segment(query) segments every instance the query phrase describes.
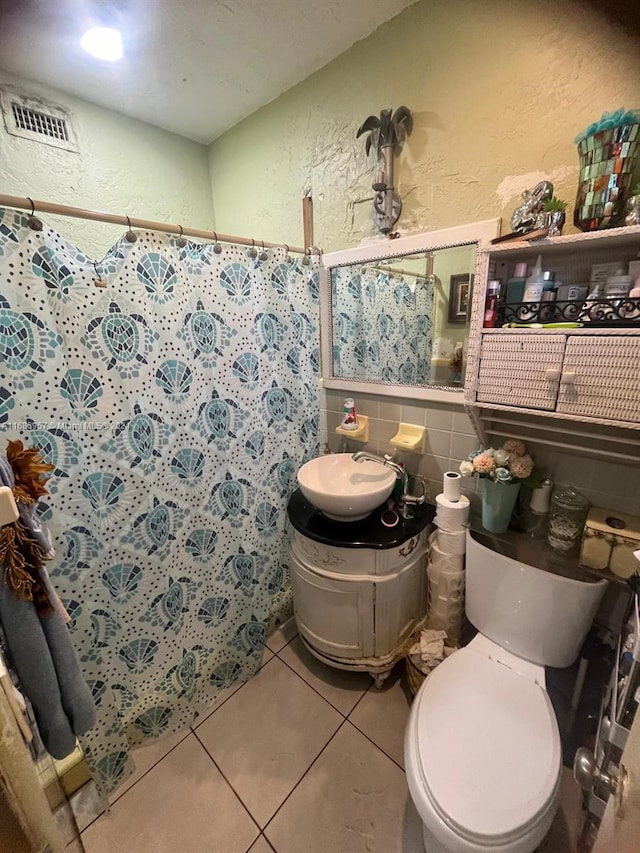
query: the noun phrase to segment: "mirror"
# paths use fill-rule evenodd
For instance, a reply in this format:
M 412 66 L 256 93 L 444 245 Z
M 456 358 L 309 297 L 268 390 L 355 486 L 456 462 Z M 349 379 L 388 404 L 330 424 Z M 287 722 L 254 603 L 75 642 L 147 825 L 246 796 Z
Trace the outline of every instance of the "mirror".
M 322 338 L 324 385 L 328 388 L 462 403 L 471 303 L 471 293 L 477 248 L 499 234 L 500 220 L 495 219 L 323 255 L 321 268 Z

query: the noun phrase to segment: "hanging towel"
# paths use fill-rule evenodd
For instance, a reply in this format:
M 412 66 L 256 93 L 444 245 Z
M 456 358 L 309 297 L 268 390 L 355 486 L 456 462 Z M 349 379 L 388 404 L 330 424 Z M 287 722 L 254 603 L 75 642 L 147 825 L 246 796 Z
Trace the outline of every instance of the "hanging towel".
M 19 549 L 25 542 L 25 532 L 30 540 L 28 552 L 20 564 L 33 583 L 22 585 L 17 590 L 5 581 L 7 556 L 0 581 L 0 621 L 11 660 L 25 694 L 30 700 L 44 745 L 54 758 L 63 758 L 75 749 L 77 735 L 85 733 L 95 724 L 96 715 L 92 695 L 82 677 L 79 665 L 60 607 L 51 604 L 55 594 L 44 568 L 32 559 L 31 542 L 35 543 L 37 555 L 44 556 L 51 552 L 51 540 L 46 526 L 36 514 L 36 498 L 43 493 L 42 470 L 34 475 L 37 481 L 34 488 L 30 488 L 28 478 L 18 462 L 15 467 L 0 456 L 0 481 L 13 489 L 20 514 L 15 526 L 21 528 L 19 535 L 12 536 L 10 545 Z M 37 464 L 42 460 L 29 450 L 29 459 Z M 24 460 L 25 456 L 14 447 L 12 456 Z

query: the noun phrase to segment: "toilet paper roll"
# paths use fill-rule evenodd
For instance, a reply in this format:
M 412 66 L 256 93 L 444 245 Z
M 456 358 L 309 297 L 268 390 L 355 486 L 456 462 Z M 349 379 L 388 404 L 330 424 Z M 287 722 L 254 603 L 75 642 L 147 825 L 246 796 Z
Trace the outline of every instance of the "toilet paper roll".
M 437 535 L 437 544 L 440 551 L 446 555 L 464 555 L 466 551 L 466 529 L 459 531 L 453 532 L 445 530 L 439 529 Z
M 443 476 L 443 494 L 446 499 L 452 502 L 458 502 L 461 497 L 461 481 L 462 479 L 460 473 L 452 471 L 446 471 Z
M 460 572 L 464 570 L 465 564 L 465 559 L 464 554 L 452 554 L 444 552 L 440 547 L 437 542 L 434 542 L 431 548 L 430 555 L 430 564 L 436 572 Z
M 446 498 L 443 493 L 436 497 L 436 515 L 433 521 L 439 529 L 453 532 L 457 532 L 464 529 L 468 525 L 470 506 L 469 499 L 463 495 L 456 501 L 452 501 Z

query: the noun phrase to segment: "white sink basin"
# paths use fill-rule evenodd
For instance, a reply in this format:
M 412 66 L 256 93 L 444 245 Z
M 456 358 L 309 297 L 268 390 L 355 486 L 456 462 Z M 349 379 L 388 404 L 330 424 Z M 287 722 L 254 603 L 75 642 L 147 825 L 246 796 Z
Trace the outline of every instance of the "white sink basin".
M 329 518 L 340 521 L 356 521 L 364 518 L 374 509 L 384 502 L 392 492 L 396 478 L 395 472 L 375 462 L 367 460 L 355 463 L 350 453 L 323 455 L 304 464 L 298 471 L 298 483 L 303 494 L 309 502 Z

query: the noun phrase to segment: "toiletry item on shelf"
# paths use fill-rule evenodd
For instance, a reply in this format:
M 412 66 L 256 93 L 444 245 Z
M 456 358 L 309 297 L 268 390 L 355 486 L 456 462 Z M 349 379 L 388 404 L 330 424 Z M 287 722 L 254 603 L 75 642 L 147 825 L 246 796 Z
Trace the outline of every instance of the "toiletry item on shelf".
M 592 284 L 588 295 L 583 307 L 581 320 L 587 324 L 589 321 L 597 319 L 599 314 L 602 314 L 601 308 L 598 307 L 598 302 L 604 298 L 604 283 L 600 282 Z
M 619 577 L 628 578 L 639 568 L 633 552 L 640 547 L 640 517 L 592 506 L 587 517 L 580 554 L 580 564 L 590 568 L 610 572 Z
M 588 294 L 589 290 L 588 285 L 571 285 L 558 283 L 556 293 L 557 297 L 557 301 L 584 301 Z
M 554 548 L 561 551 L 569 551 L 580 542 L 589 506 L 588 500 L 573 488 L 569 487 L 557 490 L 552 494 L 549 516 L 547 542 Z
M 358 427 L 358 423 L 354 400 L 351 398 L 345 398 L 343 406 L 343 415 L 340 427 L 345 430 L 356 430 Z
M 494 328 L 497 324 L 498 313 L 497 312 L 497 305 L 499 297 L 501 285 L 500 280 L 493 280 L 488 282 L 485 304 L 483 328 Z
M 541 305 L 539 315 L 541 322 L 553 322 L 556 311 L 555 305 L 548 303 L 554 303 L 556 300 L 556 296 L 555 273 L 551 271 L 545 271 L 543 274 L 544 283 L 541 297 L 541 301 L 548 304 Z
M 591 266 L 590 287 L 590 293 L 596 285 L 602 285 L 602 293 L 604 290 L 604 286 L 608 277 L 615 274 L 620 266 L 620 262 L 611 262 L 609 263 L 595 264 Z
M 605 285 L 605 295 L 606 299 L 615 298 L 627 297 L 632 285 L 632 280 L 630 275 L 626 274 L 621 266 L 614 274 L 607 277 Z
M 504 302 L 508 304 L 518 304 L 522 302 L 523 298 L 527 275 L 528 268 L 526 263 L 522 262 L 515 265 L 514 276 L 507 281 L 504 299 Z
M 533 489 L 526 521 L 526 531 L 529 536 L 535 539 L 543 539 L 546 533 L 546 527 L 550 504 L 551 492 L 553 484 L 551 480 L 547 478 L 541 483 L 540 487 Z
M 634 287 L 630 291 L 628 295 L 628 301 L 633 304 L 627 304 L 627 308 L 623 311 L 625 319 L 630 320 L 640 320 L 640 277 L 636 282 Z
M 542 264 L 542 256 L 538 255 L 534 268 L 526 281 L 523 297 L 523 302 L 540 302 L 545 282 L 543 275 Z

